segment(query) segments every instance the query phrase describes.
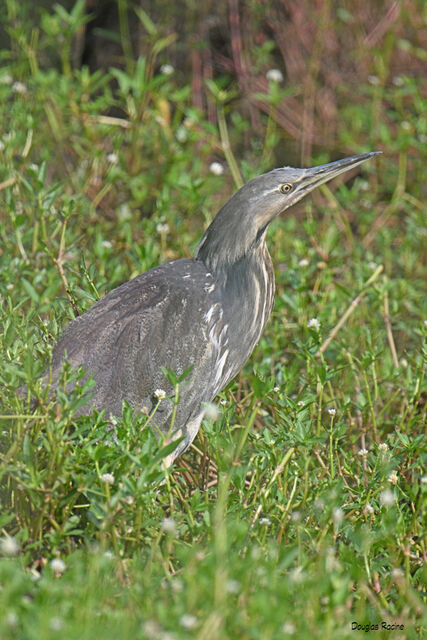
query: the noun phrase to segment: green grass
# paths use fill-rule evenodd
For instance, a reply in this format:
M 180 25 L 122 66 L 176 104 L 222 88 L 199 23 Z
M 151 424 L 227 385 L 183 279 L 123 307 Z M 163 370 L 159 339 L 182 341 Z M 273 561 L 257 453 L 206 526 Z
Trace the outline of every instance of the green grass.
M 217 399 L 218 417 L 205 422 L 192 448 L 168 471 L 161 464 L 166 451 L 128 406 L 114 425 L 102 416 L 74 418 L 87 386 L 78 384 L 72 395 L 63 392 L 72 372 L 64 370 L 63 383 L 53 400 L 40 381 L 60 329 L 108 290 L 163 261 L 191 255 L 209 219 L 234 190 L 240 172 L 245 180 L 273 166 L 272 150 L 287 142 L 268 116 L 261 118 L 265 133 L 261 160 L 258 138 L 242 143 L 251 127 L 229 93 L 210 87 L 218 100 L 219 130 L 191 105 L 191 87 L 154 70 L 155 53 L 112 74 L 71 69 L 68 47 L 80 17 L 76 15 L 61 51 L 61 72 L 39 63 L 56 42 L 58 15 L 45 20 L 38 47 L 21 48 L 20 22 L 15 19 L 11 51 L 0 52 L 4 65 L 0 72 L 0 354 L 1 407 L 0 412 L 0 637 L 5 640 L 93 639 L 187 639 L 364 638 L 367 625 L 379 625 L 374 638 L 422 638 L 426 632 L 425 515 L 426 480 L 425 337 L 425 180 L 427 120 L 426 81 L 404 76 L 394 83 L 386 52 L 376 52 L 376 64 L 383 70 L 379 83 L 361 82 L 357 101 L 344 82 L 340 87 L 342 107 L 335 145 L 351 153 L 382 148 L 384 154 L 342 185 L 329 185 L 272 225 L 268 241 L 276 270 L 277 292 L 272 320 L 246 368 Z M 216 176 L 208 168 L 213 160 L 222 162 L 225 174 Z M 229 135 L 232 148 L 244 148 L 241 158 L 222 146 Z M 404 626 L 404 630 L 384 630 L 381 623 Z M 326 148 L 313 164 L 331 159 Z M 111 91 L 111 75 L 117 79 L 117 91 Z M 108 115 L 113 106 L 122 117 Z M 365 628 L 352 630 L 353 621 Z

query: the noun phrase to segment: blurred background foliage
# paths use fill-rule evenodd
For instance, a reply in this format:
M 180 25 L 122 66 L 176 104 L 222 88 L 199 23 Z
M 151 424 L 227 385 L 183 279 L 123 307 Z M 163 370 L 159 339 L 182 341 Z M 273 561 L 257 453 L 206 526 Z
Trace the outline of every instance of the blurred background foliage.
M 217 124 L 217 96 L 213 94 L 210 83 L 215 80 L 227 93 L 222 97 L 245 134 L 237 136 L 239 151 L 260 151 L 269 122 L 285 145 L 275 145 L 273 164 L 306 162 L 311 160 L 313 149 L 318 152 L 343 153 L 360 128 L 365 136 L 358 144 L 390 143 L 380 125 L 384 116 L 398 123 L 410 108 L 410 95 L 397 106 L 386 94 L 404 77 L 422 79 L 426 63 L 425 4 L 422 0 L 363 2 L 293 2 L 282 0 L 205 2 L 202 6 L 181 0 L 173 4 L 167 1 L 98 0 L 30 3 L 20 6 L 12 0 L 7 0 L 3 8 L 3 31 L 0 39 L 16 61 L 19 57 L 22 72 L 52 69 L 67 76 L 83 68 L 91 72 L 117 70 L 133 72 L 140 56 L 146 60 L 146 78 L 156 75 L 164 64 L 173 66 L 173 83 L 191 90 L 187 101 L 213 125 Z M 350 118 L 343 117 L 341 110 L 351 107 L 356 111 L 369 101 L 367 120 L 354 122 L 355 131 L 348 132 Z M 280 69 L 284 80 L 273 91 L 265 74 L 271 67 Z M 104 107 L 123 113 L 123 105 L 113 103 Z M 110 87 L 117 89 L 119 74 L 114 72 Z M 259 138 L 259 149 L 251 149 L 255 138 Z M 100 92 L 100 86 L 90 90 Z

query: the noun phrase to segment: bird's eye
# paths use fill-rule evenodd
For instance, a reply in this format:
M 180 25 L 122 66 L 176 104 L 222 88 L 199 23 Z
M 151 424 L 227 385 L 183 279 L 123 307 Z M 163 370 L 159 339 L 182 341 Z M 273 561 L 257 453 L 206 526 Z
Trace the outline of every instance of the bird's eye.
M 280 190 L 283 194 L 287 194 L 291 191 L 293 187 L 291 184 L 287 183 L 288 184 L 281 185 Z

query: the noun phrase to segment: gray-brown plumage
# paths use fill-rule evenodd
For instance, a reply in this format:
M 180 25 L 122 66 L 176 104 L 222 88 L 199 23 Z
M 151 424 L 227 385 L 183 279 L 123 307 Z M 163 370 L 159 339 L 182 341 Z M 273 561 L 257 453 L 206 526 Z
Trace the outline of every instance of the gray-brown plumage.
M 93 407 L 113 415 L 121 415 L 123 398 L 136 410 L 151 410 L 159 403 L 154 391 L 163 388 L 168 398 L 161 401 L 151 421 L 166 435 L 183 438 L 169 459 L 169 463 L 189 446 L 198 430 L 203 416 L 203 403 L 211 401 L 243 367 L 260 338 L 272 308 L 274 295 L 274 275 L 271 261 L 265 242 L 267 228 L 271 221 L 319 185 L 374 156 L 376 152 L 355 156 L 310 169 L 280 168 L 255 178 L 242 187 L 221 209 L 205 233 L 193 259 L 175 260 L 150 270 L 113 290 L 82 315 L 69 324 L 54 350 L 52 372 L 54 381 L 58 379 L 64 357 L 76 368 L 82 366 L 96 381 L 93 396 L 81 413 L 89 413 Z M 173 403 L 173 390 L 162 371 L 162 367 L 173 370 L 179 377 L 189 366 L 192 371 L 182 383 L 173 432 L 169 434 Z

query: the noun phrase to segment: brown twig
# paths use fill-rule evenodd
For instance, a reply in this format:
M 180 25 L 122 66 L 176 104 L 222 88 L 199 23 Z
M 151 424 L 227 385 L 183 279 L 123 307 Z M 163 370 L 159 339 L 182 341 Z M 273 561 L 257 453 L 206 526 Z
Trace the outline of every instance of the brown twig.
M 387 12 L 369 33 L 364 40 L 364 44 L 371 47 L 375 46 L 394 22 L 396 21 L 400 14 L 400 3 L 396 0 L 392 4 Z
M 384 289 L 384 321 L 386 328 L 387 336 L 394 365 L 397 369 L 399 367 L 399 363 L 391 326 L 389 311 L 389 305 L 388 292 L 386 286 Z M 386 276 L 384 276 L 384 281 L 386 284 Z
M 239 8 L 239 0 L 229 0 L 229 11 L 230 33 L 232 55 L 234 64 L 234 69 L 237 76 L 237 80 L 244 97 L 248 96 L 249 82 L 249 78 L 248 65 L 245 57 L 241 31 Z M 260 120 L 257 111 L 249 100 L 249 113 L 253 130 L 260 130 Z
M 17 181 L 17 177 L 15 176 L 13 176 L 0 183 L 0 191 L 1 191 L 9 187 L 14 185 Z
M 202 54 L 201 50 L 197 48 L 193 48 L 191 54 L 192 78 L 192 98 L 194 106 L 201 111 L 203 110 L 203 97 L 202 88 L 203 84 L 202 73 Z

